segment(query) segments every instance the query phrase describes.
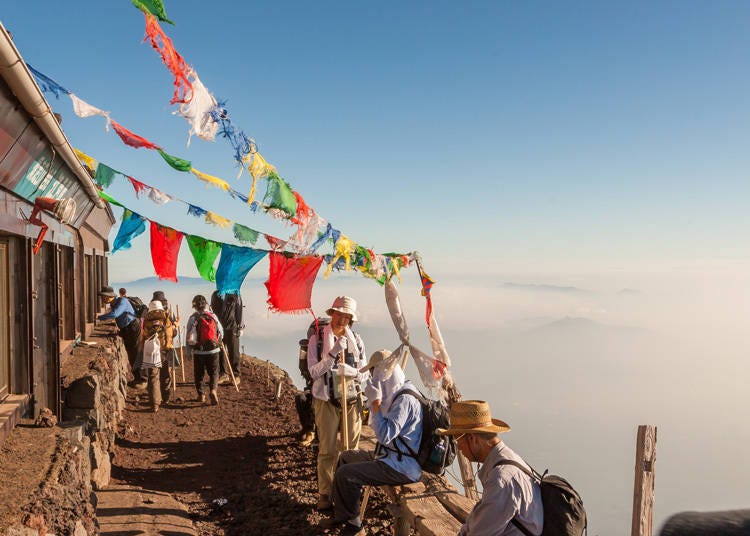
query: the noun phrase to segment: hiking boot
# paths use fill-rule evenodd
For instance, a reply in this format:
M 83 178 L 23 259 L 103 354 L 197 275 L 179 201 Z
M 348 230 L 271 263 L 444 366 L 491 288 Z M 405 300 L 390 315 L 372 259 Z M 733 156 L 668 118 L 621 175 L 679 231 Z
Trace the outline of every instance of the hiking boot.
M 235 377 L 235 381 L 237 386 L 239 386 L 241 382 L 241 379 L 238 373 L 237 375 L 236 373 Z
M 364 526 L 357 526 L 350 523 L 346 522 L 340 533 L 340 536 L 358 536 L 365 535 Z
M 152 411 L 153 413 L 157 413 L 159 410 L 160 406 L 157 404 L 152 406 Z
M 210 404 L 213 405 L 218 405 L 219 402 L 217 392 L 213 389 L 210 393 Z
M 309 431 L 302 434 L 300 441 L 300 445 L 306 447 L 311 445 L 315 438 L 315 433 L 311 431 Z
M 323 511 L 330 510 L 334 507 L 329 497 L 321 494 L 315 507 L 319 511 Z M 328 526 L 327 528 L 334 527 L 346 521 L 344 520 L 336 520 L 333 518 L 329 518 L 331 519 L 321 521 L 321 527 L 323 522 L 335 523 Z
M 206 401 L 206 395 L 204 394 L 198 394 L 196 401 L 200 403 L 205 403 Z
M 341 519 L 334 516 L 322 519 L 318 524 L 319 527 L 323 529 L 329 529 L 336 528 L 345 524 L 349 525 L 348 524 L 346 519 Z
M 232 382 L 230 377 L 226 374 L 222 374 L 219 378 L 218 380 L 218 384 L 221 385 L 232 385 Z

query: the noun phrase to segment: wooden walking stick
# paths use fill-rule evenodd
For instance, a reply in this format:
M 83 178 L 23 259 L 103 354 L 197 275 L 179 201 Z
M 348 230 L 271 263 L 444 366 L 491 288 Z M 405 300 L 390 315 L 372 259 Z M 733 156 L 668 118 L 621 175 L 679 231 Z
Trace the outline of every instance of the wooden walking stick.
M 180 325 L 178 325 L 178 340 L 180 355 L 180 366 L 182 377 L 182 381 L 184 384 L 186 380 L 185 375 L 185 363 L 184 358 L 182 338 L 181 333 L 182 329 Z M 176 305 L 176 310 L 178 318 L 181 316 L 179 310 L 179 305 Z
M 348 411 L 346 383 L 346 376 L 341 373 L 341 398 L 342 420 L 342 439 L 343 451 L 349 450 L 348 427 Z M 344 364 L 344 354 L 343 351 L 340 355 L 340 364 Z
M 225 346 L 223 342 L 221 344 L 222 351 L 229 371 L 232 379 L 233 384 L 237 392 L 239 392 L 239 388 L 229 359 L 228 353 Z

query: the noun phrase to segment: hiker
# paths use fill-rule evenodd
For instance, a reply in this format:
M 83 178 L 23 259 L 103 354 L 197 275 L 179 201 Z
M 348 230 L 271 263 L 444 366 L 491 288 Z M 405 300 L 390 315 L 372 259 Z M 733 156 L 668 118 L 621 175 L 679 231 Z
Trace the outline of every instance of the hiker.
M 163 291 L 154 291 L 152 297 L 152 301 L 156 300 L 161 302 L 164 311 L 167 312 L 171 322 L 177 326 L 180 324 L 181 319 L 176 314 L 169 306 L 168 302 Z M 175 335 L 176 337 L 176 330 Z
M 127 292 L 126 288 L 122 287 L 118 289 L 118 293 L 120 298 L 127 298 Z
M 510 431 L 510 426 L 503 421 L 491 418 L 490 406 L 486 401 L 471 400 L 453 403 L 450 410 L 450 425 L 448 429 L 439 429 L 440 434 L 454 436 L 460 450 L 469 461 L 482 463 L 478 476 L 482 484 L 483 494 L 459 532 L 458 536 L 520 535 L 538 536 L 543 532 L 543 506 L 540 486 L 519 468 L 513 465 L 497 465 L 504 460 L 511 460 L 528 467 L 526 463 L 499 438 L 497 434 Z
M 101 321 L 114 319 L 119 330 L 118 335 L 122 338 L 134 378 L 130 385 L 134 387 L 145 388 L 145 377 L 140 369 L 136 367 L 137 363 L 141 330 L 141 324 L 129 300 L 122 297 L 116 297 L 113 288 L 105 285 L 99 293 L 105 305 L 109 304 L 111 311 L 96 317 Z
M 407 390 L 418 394 L 416 387 L 406 380 L 404 372 L 388 350 L 379 350 L 372 355 L 368 364 L 361 372 L 372 371 L 373 377 L 365 390 L 370 411 L 370 424 L 378 440 L 378 447 L 374 453 L 363 451 L 352 450 L 341 453 L 333 482 L 333 495 L 334 516 L 324 520 L 319 525 L 325 529 L 343 525 L 342 535 L 355 534 L 363 528 L 360 514 L 362 490 L 365 485 L 401 485 L 417 481 L 421 478 L 422 470 L 417 459 L 407 453 L 419 451 L 422 434 L 422 407 L 417 397 L 405 395 L 402 391 Z
M 192 351 L 194 366 L 194 379 L 197 392 L 197 402 L 206 403 L 206 396 L 203 385 L 203 377 L 207 373 L 209 377 L 209 392 L 211 405 L 218 405 L 218 387 L 220 354 L 221 350 L 220 343 L 223 337 L 223 330 L 218 317 L 209 309 L 206 298 L 202 295 L 196 295 L 191 302 L 195 311 L 188 319 L 186 331 L 186 341 L 188 346 Z
M 142 355 L 143 367 L 147 370 L 149 399 L 154 413 L 158 412 L 161 403 L 170 403 L 172 392 L 172 369 L 174 365 L 174 353 L 173 340 L 175 327 L 161 301 L 152 299 L 148 306 L 148 311 L 144 318 L 141 338 L 142 344 Z M 155 348 L 154 352 L 148 351 Z
M 222 297 L 217 289 L 211 295 L 211 309 L 219 317 L 223 330 L 223 343 L 227 353 L 227 357 L 231 365 L 237 386 L 240 382 L 240 336 L 245 327 L 242 320 L 243 316 L 243 305 L 240 293 L 227 293 Z M 219 383 L 223 385 L 231 385 L 231 380 L 225 359 L 220 359 L 220 376 Z
M 338 433 L 342 426 L 341 387 L 341 375 L 347 377 L 347 392 L 343 395 L 347 401 L 347 412 L 346 416 L 348 443 L 349 449 L 357 449 L 362 425 L 361 411 L 362 403 L 360 382 L 366 378 L 358 370 L 366 365 L 364 344 L 360 336 L 352 331 L 351 326 L 357 321 L 355 300 L 347 296 L 339 296 L 334 300 L 333 305 L 325 312 L 332 320 L 321 332 L 322 342 L 320 356 L 318 354 L 318 333 L 313 333 L 308 342 L 308 369 L 313 380 L 312 392 L 314 412 L 319 444 L 317 462 L 318 489 L 319 497 L 317 504 L 317 510 L 328 510 L 332 508 L 331 495 L 334 468 L 340 449 L 337 445 Z

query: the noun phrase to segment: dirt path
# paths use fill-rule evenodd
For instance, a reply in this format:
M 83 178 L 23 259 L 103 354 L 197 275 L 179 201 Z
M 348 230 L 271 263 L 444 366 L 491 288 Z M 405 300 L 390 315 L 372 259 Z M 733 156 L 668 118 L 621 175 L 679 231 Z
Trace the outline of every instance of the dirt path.
M 206 406 L 195 401 L 195 390 L 191 383 L 178 385 L 175 401 L 154 414 L 149 411 L 146 391 L 129 391 L 125 426 L 119 439 L 113 462 L 113 485 L 135 486 L 148 491 L 161 492 L 172 496 L 186 507 L 199 535 L 284 535 L 323 534 L 316 526 L 321 517 L 314 509 L 317 496 L 314 447 L 300 447 L 296 441 L 299 428 L 292 389 L 285 385 L 280 400 L 275 400 L 275 385 L 266 385 L 266 368 L 244 362 L 239 394 L 230 386 L 219 387 L 220 406 Z M 371 522 L 367 534 L 389 534 L 389 518 L 384 506 L 384 497 L 377 492 L 367 512 Z M 186 370 L 187 381 L 192 382 L 192 363 L 187 359 Z

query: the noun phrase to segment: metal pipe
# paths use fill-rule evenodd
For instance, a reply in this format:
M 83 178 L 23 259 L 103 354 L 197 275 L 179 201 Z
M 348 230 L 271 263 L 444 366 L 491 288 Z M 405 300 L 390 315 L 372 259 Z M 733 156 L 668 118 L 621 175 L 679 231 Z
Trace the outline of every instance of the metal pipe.
M 23 107 L 32 118 L 54 148 L 77 177 L 96 206 L 100 208 L 104 207 L 104 203 L 99 196 L 92 179 L 73 151 L 71 146 L 60 126 L 43 94 L 31 74 L 3 24 L 0 21 L 0 74 Z

